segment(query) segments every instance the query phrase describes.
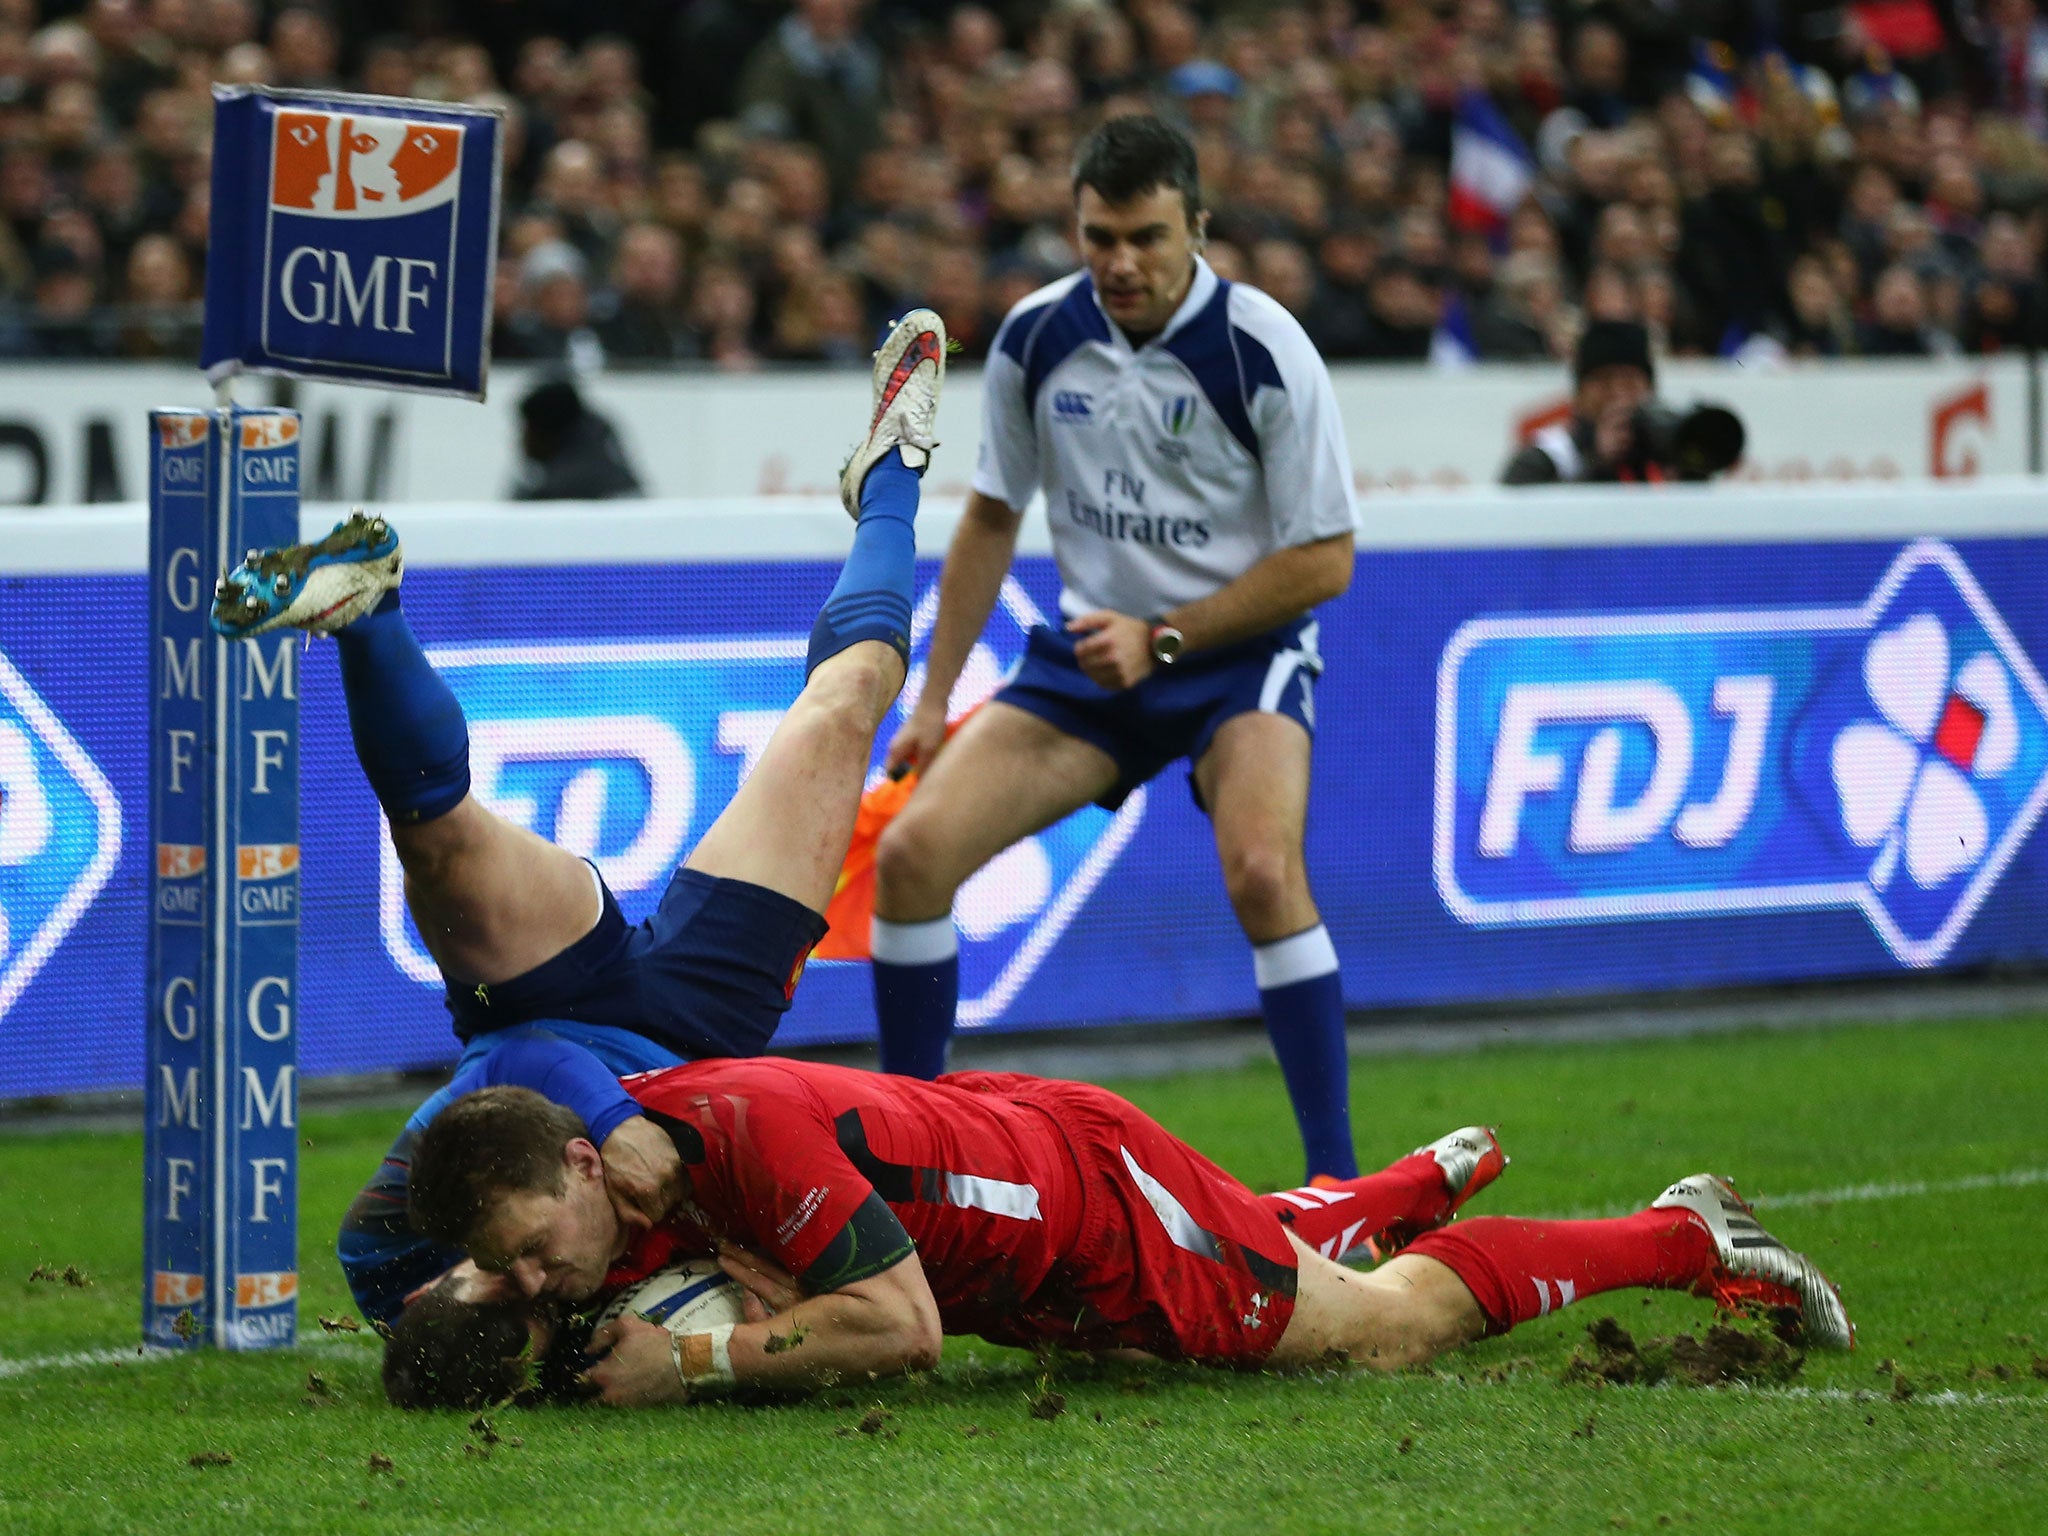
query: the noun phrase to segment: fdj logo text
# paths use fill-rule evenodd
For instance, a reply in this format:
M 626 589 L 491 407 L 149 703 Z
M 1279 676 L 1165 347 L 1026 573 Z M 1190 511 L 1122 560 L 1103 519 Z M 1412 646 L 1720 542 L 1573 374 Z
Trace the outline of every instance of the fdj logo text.
M 494 810 L 593 861 L 633 916 L 653 904 L 679 862 L 749 773 L 804 679 L 805 636 L 750 639 L 490 645 L 434 649 L 429 656 L 459 698 L 470 725 L 473 792 Z M 422 982 L 438 982 L 438 972 L 410 926 L 404 906 L 402 877 L 387 838 L 382 853 L 379 918 L 387 950 L 403 971 Z
M 1892 954 L 1904 964 L 1933 965 L 1947 954 L 2048 803 L 2048 689 L 1952 549 L 1924 542 L 1903 551 L 1865 605 L 1852 609 L 1474 620 L 1453 636 L 1439 674 L 1435 871 L 1440 894 L 1454 914 L 1474 925 L 1528 925 L 1837 906 L 1861 907 Z

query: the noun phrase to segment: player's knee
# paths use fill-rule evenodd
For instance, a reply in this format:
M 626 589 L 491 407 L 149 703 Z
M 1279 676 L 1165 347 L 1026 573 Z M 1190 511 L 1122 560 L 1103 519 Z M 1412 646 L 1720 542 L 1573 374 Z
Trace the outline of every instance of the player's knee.
M 935 903 L 949 908 L 953 893 L 943 869 L 942 846 L 926 818 L 916 816 L 908 809 L 886 827 L 878 841 L 875 856 L 878 910 L 893 911 L 923 910 Z
M 904 674 L 902 662 L 890 648 L 875 641 L 853 645 L 826 660 L 812 673 L 799 699 L 804 707 L 859 732 L 864 737 L 871 736 L 900 689 Z
M 1292 849 L 1272 844 L 1252 843 L 1227 850 L 1223 860 L 1224 879 L 1231 902 L 1242 919 L 1253 921 L 1282 912 L 1297 895 L 1304 879 L 1299 862 Z
M 904 1370 L 909 1371 L 926 1371 L 936 1369 L 940 1363 L 943 1345 L 943 1335 L 935 1312 L 925 1326 L 919 1328 L 913 1337 L 907 1339 L 904 1348 Z

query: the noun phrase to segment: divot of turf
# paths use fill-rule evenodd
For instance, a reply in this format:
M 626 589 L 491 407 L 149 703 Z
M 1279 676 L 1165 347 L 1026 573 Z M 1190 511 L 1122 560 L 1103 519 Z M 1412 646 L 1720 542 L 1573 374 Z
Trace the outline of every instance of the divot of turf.
M 1640 1345 L 1611 1315 L 1591 1323 L 1586 1330 L 1595 1353 L 1576 1352 L 1560 1376 L 1567 1383 L 1651 1386 L 1667 1380 L 1696 1387 L 1748 1384 L 1779 1385 L 1791 1381 L 1803 1368 L 1805 1357 L 1773 1329 L 1718 1323 L 1708 1328 L 1703 1338 L 1688 1334 L 1652 1338 Z
M 1030 1416 L 1035 1419 L 1048 1421 L 1056 1419 L 1066 1412 L 1066 1398 L 1064 1394 L 1048 1390 L 1042 1390 L 1027 1397 Z
M 53 1284 L 61 1282 L 72 1289 L 89 1289 L 94 1283 L 90 1275 L 75 1264 L 65 1266 L 61 1271 L 51 1264 L 39 1262 L 27 1277 L 29 1283 L 44 1282 Z

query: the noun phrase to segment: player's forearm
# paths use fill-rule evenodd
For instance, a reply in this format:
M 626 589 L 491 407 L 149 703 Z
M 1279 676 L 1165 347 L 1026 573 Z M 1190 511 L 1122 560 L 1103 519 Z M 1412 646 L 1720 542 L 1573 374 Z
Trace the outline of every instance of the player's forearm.
M 1165 613 L 1163 620 L 1183 633 L 1188 650 L 1213 650 L 1263 635 L 1347 590 L 1355 554 L 1352 536 L 1348 533 L 1304 545 L 1277 550 L 1210 595 Z
M 816 1388 L 842 1381 L 929 1368 L 937 1363 L 940 1338 L 934 1322 L 928 1329 L 904 1318 L 898 1311 L 857 1295 L 833 1293 L 806 1299 L 768 1321 L 735 1325 L 725 1345 L 733 1381 L 788 1388 Z M 699 1378 L 712 1369 L 713 1338 L 699 1333 L 681 1339 L 682 1370 L 686 1378 Z
M 1013 561 L 1020 517 L 1007 504 L 975 491 L 953 536 L 941 575 L 939 605 L 928 653 L 922 702 L 928 700 L 935 709 L 945 704 L 989 618 Z

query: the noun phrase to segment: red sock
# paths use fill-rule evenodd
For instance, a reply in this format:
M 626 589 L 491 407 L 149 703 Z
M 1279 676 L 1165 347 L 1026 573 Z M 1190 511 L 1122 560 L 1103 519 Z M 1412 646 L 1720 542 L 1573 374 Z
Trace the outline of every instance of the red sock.
M 1626 1287 L 1690 1289 L 1716 1258 L 1712 1237 L 1692 1213 L 1673 1209 L 1653 1209 L 1615 1220 L 1541 1221 L 1493 1217 L 1468 1219 L 1420 1237 L 1403 1252 L 1429 1257 L 1447 1265 L 1471 1291 L 1487 1319 L 1489 1334 L 1497 1334 L 1584 1297 Z
M 1424 1227 L 1442 1219 L 1450 1201 L 1441 1168 L 1431 1154 L 1422 1151 L 1403 1158 L 1383 1170 L 1326 1187 L 1303 1187 L 1258 1197 L 1311 1248 L 1329 1257 L 1341 1258 L 1400 1221 Z

